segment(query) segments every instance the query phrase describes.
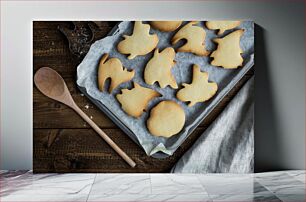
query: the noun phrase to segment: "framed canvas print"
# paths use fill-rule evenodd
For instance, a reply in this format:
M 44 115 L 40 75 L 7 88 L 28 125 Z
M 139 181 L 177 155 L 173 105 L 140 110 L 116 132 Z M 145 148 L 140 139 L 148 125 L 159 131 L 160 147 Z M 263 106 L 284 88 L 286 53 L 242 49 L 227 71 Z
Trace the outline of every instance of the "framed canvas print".
M 254 82 L 254 23 L 248 20 L 204 21 L 77 21 L 72 22 L 54 21 L 33 21 L 33 42 L 34 82 L 33 99 L 34 121 L 34 172 L 174 172 L 197 173 L 223 172 L 246 173 L 253 172 L 254 150 L 254 110 L 253 88 Z

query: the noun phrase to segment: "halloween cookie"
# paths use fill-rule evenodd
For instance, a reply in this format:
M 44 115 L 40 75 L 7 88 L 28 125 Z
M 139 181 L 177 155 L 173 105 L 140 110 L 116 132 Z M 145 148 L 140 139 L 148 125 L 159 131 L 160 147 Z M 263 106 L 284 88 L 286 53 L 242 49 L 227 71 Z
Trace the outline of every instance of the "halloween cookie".
M 176 30 L 182 23 L 182 21 L 151 21 L 150 23 L 153 28 L 156 29 L 157 29 L 163 32 L 168 32 Z
M 110 58 L 108 59 L 109 54 L 104 54 L 101 59 L 99 64 L 98 73 L 98 86 L 100 91 L 104 91 L 104 86 L 105 82 L 109 77 L 111 80 L 109 90 L 109 92 L 111 92 L 119 85 L 132 79 L 135 73 L 134 70 L 130 71 L 129 71 L 122 66 L 122 64 L 118 58 Z
M 149 61 L 146 66 L 144 72 L 144 79 L 147 84 L 152 85 L 157 81 L 161 88 L 165 88 L 168 85 L 175 89 L 178 87 L 176 81 L 171 72 L 171 68 L 174 66 L 175 62 L 174 60 L 175 56 L 175 52 L 173 48 L 172 47 L 168 47 L 163 50 L 164 51 L 158 52 L 160 51 L 156 48 L 153 56 Z
M 147 121 L 147 127 L 150 133 L 155 136 L 160 136 L 168 138 L 180 132 L 182 129 L 185 123 L 185 114 L 183 108 L 177 103 L 173 101 L 168 100 L 166 101 L 162 101 L 155 106 L 150 112 L 150 116 Z
M 150 100 L 151 100 L 155 97 L 157 97 L 161 95 L 157 92 L 151 89 L 140 86 L 138 83 L 134 82 L 134 88 L 130 90 L 128 89 L 123 89 L 121 90 L 121 94 L 117 94 L 116 97 L 119 102 L 121 105 L 123 110 L 129 115 L 137 118 L 141 116 L 144 111 L 145 111 Z
M 191 84 L 190 84 L 183 83 L 183 88 L 178 91 L 177 94 L 177 98 L 182 101 L 185 102 L 189 102 L 188 106 L 190 107 L 194 105 L 199 102 L 203 102 L 208 100 L 212 97 L 214 96 L 217 91 L 218 88 L 216 83 L 208 81 L 208 76 L 209 76 L 207 72 L 201 72 L 199 66 L 194 64 L 193 67 L 193 76 Z
M 218 35 L 224 34 L 223 33 L 227 30 L 229 30 L 234 28 L 240 25 L 241 22 L 239 21 L 208 21 L 206 22 L 206 26 L 208 29 L 215 30 L 219 30 Z
M 145 55 L 152 51 L 157 45 L 159 40 L 157 35 L 155 34 L 151 34 L 149 33 L 150 29 L 150 25 L 148 24 L 144 24 L 140 21 L 136 21 L 134 25 L 134 27 L 133 32 L 131 36 L 123 35 L 124 39 L 117 45 L 117 48 L 120 53 L 129 55 L 127 59 L 132 59 L 139 55 Z
M 180 52 L 190 52 L 200 56 L 207 56 L 210 52 L 206 50 L 205 45 L 205 40 L 206 34 L 205 30 L 201 27 L 197 26 L 198 22 L 190 22 L 184 26 L 176 33 L 172 39 L 172 45 L 176 44 L 176 43 L 182 39 L 186 39 L 188 41 L 176 51 Z
M 229 34 L 222 38 L 217 38 L 213 40 L 213 41 L 217 43 L 218 45 L 217 49 L 212 53 L 210 57 L 215 58 L 211 61 L 211 65 L 217 66 L 221 66 L 227 69 L 233 69 L 239 67 L 237 66 L 242 66 L 243 60 L 241 53 L 243 53 L 242 49 L 240 47 L 240 39 L 242 35 L 244 32 L 244 30 L 238 30 Z

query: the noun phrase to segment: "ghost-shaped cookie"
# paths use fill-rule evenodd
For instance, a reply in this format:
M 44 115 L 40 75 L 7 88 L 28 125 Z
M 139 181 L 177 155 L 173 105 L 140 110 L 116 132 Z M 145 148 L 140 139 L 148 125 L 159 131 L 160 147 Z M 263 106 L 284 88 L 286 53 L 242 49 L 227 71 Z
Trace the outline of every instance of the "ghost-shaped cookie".
M 208 21 L 206 22 L 206 26 L 208 29 L 215 30 L 219 30 L 218 35 L 224 34 L 223 33 L 227 30 L 229 30 L 234 28 L 240 25 L 241 22 L 239 21 Z
M 224 67 L 226 69 L 232 69 L 237 68 L 240 66 L 242 66 L 243 60 L 241 53 L 243 53 L 242 49 L 240 47 L 240 39 L 244 32 L 244 30 L 238 30 L 229 34 L 222 38 L 217 38 L 213 40 L 213 41 L 217 43 L 218 45 L 217 49 L 209 56 L 213 58 L 215 58 L 211 61 L 211 65 Z
M 192 21 L 194 22 L 190 22 L 181 28 L 173 37 L 171 41 L 173 46 L 175 44 L 182 39 L 186 39 L 187 41 L 185 44 L 177 49 L 178 52 L 190 52 L 200 56 L 205 56 L 209 55 L 209 51 L 206 50 L 205 45 L 205 41 L 206 33 L 204 29 L 201 27 L 195 25 L 199 23 Z
M 174 66 L 175 62 L 174 60 L 175 56 L 175 52 L 173 48 L 172 47 L 168 47 L 163 50 L 163 51 L 159 52 L 159 50 L 155 49 L 153 57 L 150 59 L 145 68 L 144 73 L 144 79 L 147 84 L 152 85 L 157 81 L 161 88 L 164 88 L 169 85 L 174 89 L 178 88 L 176 81 L 174 77 L 171 72 L 171 68 Z
M 140 21 L 136 21 L 134 25 L 134 27 L 133 32 L 131 36 L 123 35 L 124 39 L 118 43 L 117 48 L 120 53 L 129 55 L 127 59 L 132 59 L 139 55 L 145 55 L 152 51 L 157 45 L 159 40 L 157 35 L 155 34 L 151 34 L 149 33 L 150 29 L 150 25 L 148 24 L 144 24 Z
M 110 93 L 119 85 L 132 79 L 135 73 L 134 70 L 130 71 L 123 67 L 121 61 L 117 58 L 110 58 L 108 59 L 109 54 L 104 54 L 101 59 L 99 64 L 98 73 L 98 87 L 100 91 L 104 91 L 105 80 L 106 81 L 109 77 L 111 80 L 109 90 Z
M 141 116 L 142 114 L 146 109 L 148 104 L 152 99 L 161 95 L 157 92 L 149 88 L 141 87 L 138 83 L 134 82 L 134 86 L 131 90 L 127 89 L 123 89 L 121 90 L 121 94 L 117 94 L 116 97 L 119 102 L 121 105 L 123 110 L 129 115 L 137 118 Z
M 180 100 L 184 102 L 189 102 L 188 106 L 191 107 L 197 103 L 200 102 L 204 102 L 208 100 L 213 97 L 216 93 L 218 88 L 216 83 L 208 81 L 208 76 L 209 76 L 207 72 L 201 72 L 200 67 L 194 63 L 193 68 L 193 76 L 191 84 L 182 83 L 183 88 L 178 91 L 176 97 Z

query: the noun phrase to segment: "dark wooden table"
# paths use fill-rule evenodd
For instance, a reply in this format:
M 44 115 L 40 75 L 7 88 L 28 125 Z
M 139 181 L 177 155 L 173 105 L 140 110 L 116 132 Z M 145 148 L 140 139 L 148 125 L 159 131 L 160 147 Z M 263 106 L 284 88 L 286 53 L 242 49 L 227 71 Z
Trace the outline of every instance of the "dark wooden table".
M 48 98 L 41 94 L 33 84 L 33 134 L 34 138 L 33 164 L 34 172 L 169 172 L 173 166 L 179 159 L 192 145 L 203 132 L 218 115 L 243 85 L 255 72 L 251 69 L 228 95 L 222 101 L 215 109 L 178 149 L 171 157 L 164 159 L 157 159 L 147 156 L 143 150 L 137 145 L 121 130 L 84 96 L 80 92 L 76 86 L 76 68 L 80 60 L 71 53 L 68 46 L 68 42 L 64 35 L 57 29 L 58 25 L 72 27 L 72 22 L 53 22 L 33 22 L 33 50 L 34 74 L 41 66 L 48 66 L 56 70 L 63 76 L 74 99 L 79 107 L 89 116 L 130 156 L 136 161 L 137 165 L 133 170 L 72 110 L 64 105 Z M 97 38 L 104 38 L 114 25 L 114 22 L 102 22 L 98 24 L 100 30 L 97 35 Z

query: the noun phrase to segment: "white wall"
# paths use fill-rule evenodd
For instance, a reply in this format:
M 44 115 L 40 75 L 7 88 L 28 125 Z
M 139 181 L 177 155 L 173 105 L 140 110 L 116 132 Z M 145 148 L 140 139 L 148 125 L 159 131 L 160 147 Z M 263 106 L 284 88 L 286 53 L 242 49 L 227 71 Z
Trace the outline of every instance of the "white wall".
M 305 132 L 304 128 L 305 120 L 305 51 L 304 46 L 305 26 L 304 6 L 303 1 L 244 1 L 229 0 L 227 1 L 177 1 L 162 2 L 138 1 L 129 2 L 125 1 L 115 1 L 111 2 L 93 1 L 59 2 L 1 1 L 1 148 L 1 169 L 32 169 L 32 85 L 32 20 L 73 20 L 77 19 L 88 20 L 166 19 L 252 19 L 262 28 L 257 27 L 256 44 L 256 95 L 255 156 L 255 164 L 258 170 L 277 169 L 305 169 Z

